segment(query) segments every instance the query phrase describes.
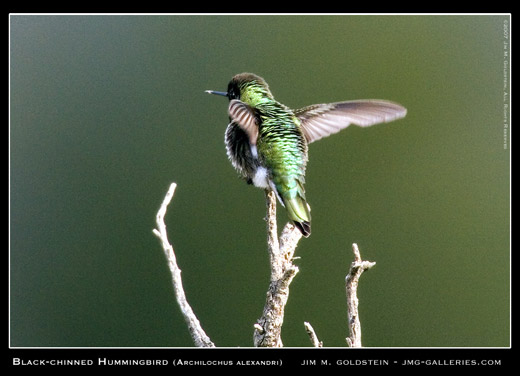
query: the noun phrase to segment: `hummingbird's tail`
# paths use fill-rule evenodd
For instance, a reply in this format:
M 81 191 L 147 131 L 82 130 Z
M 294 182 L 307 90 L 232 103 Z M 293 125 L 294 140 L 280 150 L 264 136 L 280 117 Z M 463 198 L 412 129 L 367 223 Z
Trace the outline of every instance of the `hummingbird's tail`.
M 283 200 L 288 213 L 288 217 L 292 220 L 294 224 L 300 231 L 304 237 L 309 237 L 311 233 L 311 223 L 310 208 L 305 199 L 298 195 L 294 196 L 296 197 L 290 198 L 284 197 Z
M 299 222 L 293 221 L 294 225 L 298 228 L 304 237 L 309 237 L 311 233 L 311 229 L 310 222 L 305 221 L 303 222 Z

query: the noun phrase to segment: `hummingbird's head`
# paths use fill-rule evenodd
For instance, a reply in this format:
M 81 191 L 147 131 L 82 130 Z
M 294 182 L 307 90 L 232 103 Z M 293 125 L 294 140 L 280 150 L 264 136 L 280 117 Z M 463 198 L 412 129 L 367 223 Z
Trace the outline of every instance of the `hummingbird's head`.
M 273 96 L 269 89 L 268 85 L 264 79 L 252 73 L 242 73 L 234 76 L 229 83 L 228 86 L 227 92 L 223 92 L 208 90 L 206 92 L 219 95 L 227 96 L 230 100 L 237 99 L 252 106 L 258 105 L 264 101 L 273 99 Z

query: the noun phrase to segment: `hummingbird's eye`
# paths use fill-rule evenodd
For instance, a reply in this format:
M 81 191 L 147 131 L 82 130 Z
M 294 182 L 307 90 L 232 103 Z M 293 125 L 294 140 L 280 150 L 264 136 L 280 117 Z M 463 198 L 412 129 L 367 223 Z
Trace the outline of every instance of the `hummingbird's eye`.
M 237 85 L 235 85 L 232 83 L 231 82 L 228 88 L 228 96 L 230 100 L 235 99 L 240 99 L 240 90 Z

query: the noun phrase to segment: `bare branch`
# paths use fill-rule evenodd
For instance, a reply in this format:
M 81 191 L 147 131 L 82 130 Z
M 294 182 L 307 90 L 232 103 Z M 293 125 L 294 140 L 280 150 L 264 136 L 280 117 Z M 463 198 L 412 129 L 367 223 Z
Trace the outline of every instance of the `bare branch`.
M 271 191 L 266 191 L 267 218 L 267 239 L 271 270 L 270 283 L 262 316 L 254 325 L 254 345 L 258 347 L 283 347 L 281 336 L 281 328 L 283 323 L 285 306 L 288 299 L 290 283 L 299 270 L 293 263 L 295 250 L 303 234 L 290 222 L 286 224 L 279 238 L 277 234 L 276 207 L 276 194 Z M 177 264 L 174 250 L 168 239 L 164 217 L 175 192 L 176 184 L 172 183 L 157 214 L 156 220 L 158 229 L 153 229 L 153 233 L 160 239 L 172 277 L 172 282 L 177 301 L 187 324 L 189 331 L 196 346 L 201 347 L 216 347 L 204 331 L 186 298 L 182 283 L 181 271 Z M 346 340 L 350 347 L 361 347 L 361 329 L 358 308 L 357 288 L 361 274 L 375 265 L 375 262 L 363 261 L 356 243 L 352 245 L 354 256 L 354 261 L 345 280 L 348 308 L 349 331 L 350 335 Z M 323 343 L 318 338 L 311 324 L 305 321 L 304 325 L 314 347 L 322 347 Z
M 177 183 L 172 183 L 157 214 L 156 220 L 158 228 L 152 231 L 161 241 L 164 252 L 167 259 L 169 268 L 171 273 L 173 286 L 177 301 L 187 324 L 190 333 L 194 342 L 197 347 L 216 347 L 203 330 L 199 321 L 193 311 L 186 298 L 182 283 L 181 275 L 181 271 L 177 265 L 176 258 L 172 245 L 169 243 L 164 218 L 167 208 L 173 197 Z
M 267 214 L 265 219 L 267 224 L 267 236 L 268 250 L 272 262 L 273 257 L 276 258 L 276 254 L 279 249 L 279 244 L 277 231 L 276 204 L 276 194 L 272 191 L 265 191 L 266 198 Z
M 285 305 L 286 305 L 289 293 L 289 286 L 299 269 L 292 263 L 294 252 L 298 242 L 301 237 L 301 232 L 290 223 L 286 224 L 279 239 L 277 233 L 276 208 L 276 196 L 274 192 L 270 191 L 266 191 L 267 218 L 266 216 L 268 240 L 267 239 L 271 270 L 270 283 L 262 316 L 260 318 L 254 326 L 254 345 L 258 347 L 283 347 L 281 336 L 281 329 L 283 322 Z
M 308 335 L 309 335 L 311 342 L 312 343 L 314 347 L 323 347 L 323 342 L 319 340 L 313 328 L 309 322 L 304 322 L 304 325 Z
M 345 339 L 350 347 L 362 347 L 361 340 L 361 326 L 359 318 L 358 306 L 359 302 L 357 295 L 357 288 L 361 274 L 375 265 L 376 262 L 362 261 L 358 247 L 355 242 L 352 246 L 355 260 L 351 265 L 350 270 L 345 280 L 348 309 L 348 319 L 350 336 Z

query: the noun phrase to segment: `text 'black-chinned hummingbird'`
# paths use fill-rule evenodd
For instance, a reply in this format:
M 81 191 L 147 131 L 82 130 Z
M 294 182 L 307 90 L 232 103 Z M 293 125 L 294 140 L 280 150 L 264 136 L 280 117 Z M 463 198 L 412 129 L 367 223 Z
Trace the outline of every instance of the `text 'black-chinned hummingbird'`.
M 248 183 L 260 188 L 274 191 L 279 201 L 287 210 L 288 217 L 306 238 L 311 234 L 311 221 L 310 208 L 306 200 L 304 186 L 306 165 L 308 158 L 308 144 L 335 133 L 353 124 L 362 127 L 366 127 L 379 123 L 388 122 L 405 117 L 407 110 L 399 104 L 383 100 L 359 100 L 312 105 L 295 111 L 275 100 L 265 80 L 257 75 L 249 73 L 243 73 L 234 76 L 229 83 L 227 92 L 207 90 L 208 93 L 229 97 L 228 113 L 230 121 L 225 133 L 225 142 L 228 156 L 233 166 Z

